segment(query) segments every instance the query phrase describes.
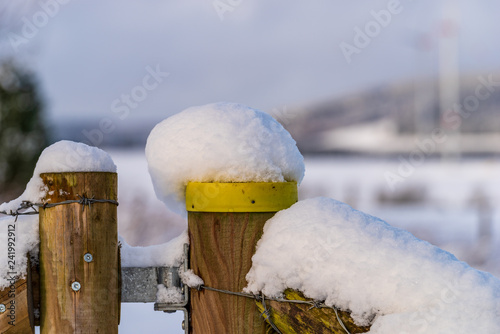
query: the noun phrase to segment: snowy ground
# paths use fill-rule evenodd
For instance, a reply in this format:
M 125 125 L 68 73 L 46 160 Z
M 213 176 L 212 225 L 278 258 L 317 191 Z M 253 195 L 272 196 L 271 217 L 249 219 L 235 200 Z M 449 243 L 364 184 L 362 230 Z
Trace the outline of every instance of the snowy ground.
M 407 229 L 415 235 L 451 252 L 473 266 L 500 276 L 500 260 L 493 257 L 500 249 L 500 211 L 495 204 L 500 202 L 500 161 L 495 159 L 471 160 L 444 163 L 440 160 L 428 160 L 403 181 L 397 184 L 395 190 L 389 189 L 384 175 L 387 171 L 396 172 L 401 163 L 397 160 L 378 160 L 369 158 L 322 157 L 306 157 L 306 174 L 299 191 L 301 199 L 319 196 L 326 196 L 345 202 L 362 211 L 379 217 L 392 225 Z M 148 172 L 144 152 L 140 151 L 110 151 L 111 155 L 118 167 L 119 179 L 119 229 L 122 236 L 132 245 L 149 245 L 165 242 L 182 232 L 186 224 L 182 218 L 168 211 L 161 202 L 156 199 Z M 181 333 L 182 313 L 168 314 L 153 311 L 153 304 L 122 304 L 122 323 L 119 333 L 136 333 L 139 325 L 142 332 L 155 333 Z M 479 238 L 479 216 L 486 222 L 491 221 L 491 235 Z

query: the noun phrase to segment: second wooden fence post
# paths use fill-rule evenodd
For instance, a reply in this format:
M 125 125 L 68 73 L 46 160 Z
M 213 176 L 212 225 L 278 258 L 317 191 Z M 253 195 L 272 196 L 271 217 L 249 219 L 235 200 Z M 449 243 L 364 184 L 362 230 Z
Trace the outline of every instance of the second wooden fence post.
M 262 235 L 264 223 L 278 211 L 288 208 L 298 200 L 296 182 L 270 183 L 200 183 L 190 182 L 186 190 L 186 207 L 188 211 L 188 225 L 190 241 L 190 268 L 203 279 L 207 287 L 237 292 L 241 292 L 247 283 L 245 277 L 252 265 L 252 257 L 255 252 L 256 244 Z M 266 323 L 257 308 L 255 301 L 251 299 L 207 290 L 196 291 L 191 289 L 191 329 L 194 334 L 226 333 L 251 334 L 266 333 Z

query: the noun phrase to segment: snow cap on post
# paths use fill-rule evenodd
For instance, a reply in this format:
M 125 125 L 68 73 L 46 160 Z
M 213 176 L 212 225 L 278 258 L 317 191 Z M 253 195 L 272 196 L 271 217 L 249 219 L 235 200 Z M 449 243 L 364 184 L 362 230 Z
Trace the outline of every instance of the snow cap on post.
M 85 144 L 66 140 L 62 140 L 51 145 L 44 149 L 39 158 L 33 173 L 33 177 L 29 181 L 23 194 L 18 198 L 9 202 L 0 205 L 0 211 L 15 212 L 23 201 L 30 201 L 34 203 L 41 202 L 47 193 L 42 180 L 39 174 L 46 173 L 83 172 L 116 172 L 116 166 L 108 153 L 96 147 L 89 146 Z
M 281 124 L 264 112 L 239 104 L 224 102 L 189 108 L 164 120 L 154 128 L 148 138 L 146 146 L 146 157 L 148 161 L 149 169 L 157 196 L 173 211 L 185 215 L 185 190 L 188 182 L 282 182 L 293 181 L 300 183 L 304 175 L 304 162 L 294 140 Z

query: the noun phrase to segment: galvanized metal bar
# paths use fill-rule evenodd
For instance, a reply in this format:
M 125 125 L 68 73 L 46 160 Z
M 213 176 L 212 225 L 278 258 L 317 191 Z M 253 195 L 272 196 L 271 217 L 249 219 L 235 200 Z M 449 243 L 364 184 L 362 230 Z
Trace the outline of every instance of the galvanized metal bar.
M 156 298 L 158 281 L 158 268 L 152 267 L 143 268 L 135 267 L 122 267 L 122 302 L 128 302 L 137 303 L 141 302 L 145 303 L 150 302 L 156 302 Z
M 154 307 L 154 311 L 161 311 L 171 313 L 178 311 L 183 311 L 184 315 L 183 328 L 186 334 L 189 334 L 189 313 L 186 307 L 189 301 L 189 288 L 183 284 L 179 273 L 180 267 L 122 267 L 122 295 L 121 302 L 142 303 L 155 302 Z M 167 288 L 177 287 L 182 290 L 183 300 L 179 303 L 156 303 L 158 287 L 159 284 L 163 284 Z M 184 245 L 185 260 L 181 265 L 184 272 L 188 270 L 188 260 L 189 244 Z

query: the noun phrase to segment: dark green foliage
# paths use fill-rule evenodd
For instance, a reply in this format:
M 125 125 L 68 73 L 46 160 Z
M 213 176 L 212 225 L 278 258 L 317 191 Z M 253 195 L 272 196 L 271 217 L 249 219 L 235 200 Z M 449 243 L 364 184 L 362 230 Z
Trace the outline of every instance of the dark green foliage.
M 0 65 L 0 193 L 21 188 L 31 177 L 34 167 L 41 152 L 48 145 L 47 134 L 42 115 L 43 107 L 33 75 L 16 67 L 11 61 Z

